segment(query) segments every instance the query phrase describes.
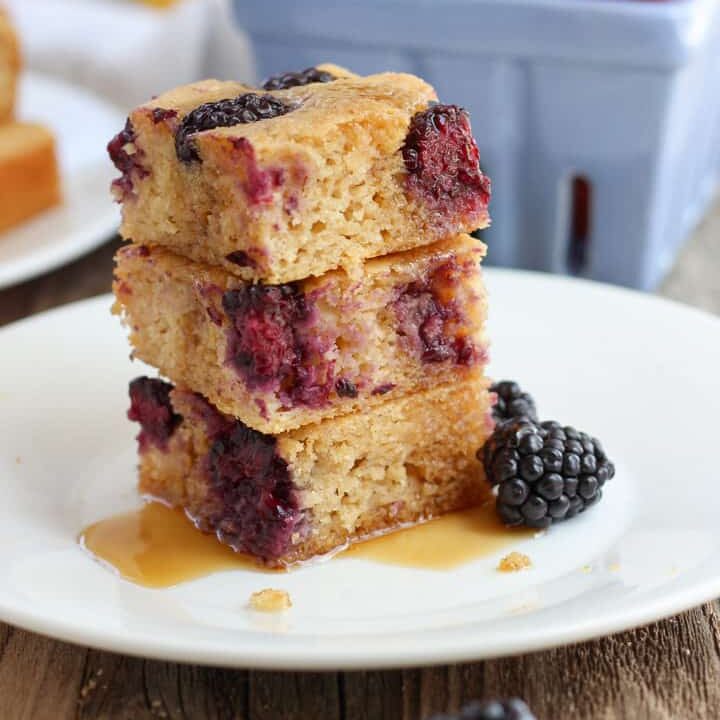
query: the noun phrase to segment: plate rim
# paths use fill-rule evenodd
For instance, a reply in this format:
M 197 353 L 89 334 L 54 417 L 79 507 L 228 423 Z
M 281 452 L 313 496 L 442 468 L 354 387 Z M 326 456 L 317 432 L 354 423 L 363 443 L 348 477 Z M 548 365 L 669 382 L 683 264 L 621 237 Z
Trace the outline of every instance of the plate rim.
M 629 612 L 614 612 L 600 625 L 590 627 L 587 621 L 578 628 L 570 624 L 560 631 L 540 630 L 528 641 L 527 637 L 498 640 L 474 650 L 471 643 L 478 637 L 471 624 L 460 626 L 451 630 L 463 630 L 467 639 L 461 646 L 447 640 L 434 643 L 410 653 L 387 646 L 376 646 L 364 653 L 337 651 L 340 639 L 357 640 L 356 636 L 339 634 L 328 638 L 315 636 L 316 647 L 289 648 L 285 646 L 273 649 L 273 642 L 267 642 L 267 634 L 260 633 L 247 644 L 241 643 L 236 649 L 189 646 L 180 642 L 171 644 L 144 640 L 115 631 L 109 633 L 81 628 L 74 632 L 60 621 L 41 617 L 37 614 L 10 609 L 0 600 L 0 621 L 43 636 L 81 646 L 155 660 L 230 668 L 287 671 L 345 671 L 369 669 L 392 669 L 473 662 L 526 654 L 580 643 L 643 627 L 700 606 L 720 596 L 720 576 L 668 596 L 671 602 L 661 596 Z M 448 633 L 448 628 L 396 631 L 391 637 L 402 640 L 406 636 Z M 309 634 L 297 638 L 310 638 Z
M 0 619 L 18 627 L 71 643 L 139 657 L 225 667 L 276 670 L 345 670 L 393 668 L 477 661 L 527 653 L 595 639 L 652 623 L 706 603 L 720 596 L 720 574 L 702 577 L 703 564 L 695 567 L 689 584 L 674 579 L 657 591 L 617 610 L 604 613 L 600 622 L 586 618 L 547 630 L 541 627 L 529 636 L 521 634 L 508 638 L 507 634 L 477 642 L 483 621 L 470 621 L 457 626 L 393 631 L 392 638 L 401 642 L 370 645 L 360 642 L 358 652 L 351 643 L 342 644 L 339 639 L 357 637 L 350 634 L 316 636 L 313 646 L 296 647 L 268 642 L 266 633 L 253 634 L 238 630 L 239 643 L 236 647 L 199 645 L 180 636 L 177 640 L 142 638 L 138 630 L 124 635 L 122 630 L 85 628 L 42 613 L 24 609 L 0 598 Z M 630 289 L 587 280 L 532 271 L 492 268 L 484 270 L 491 277 L 524 278 L 609 291 L 650 304 L 663 306 L 694 315 L 720 329 L 720 318 L 709 312 L 669 299 Z M 0 327 L 0 343 L 4 332 L 27 328 L 51 315 L 108 307 L 112 301 L 112 295 L 108 293 L 59 306 Z M 416 646 L 418 640 L 405 650 L 401 639 L 413 636 L 420 637 L 437 636 L 420 651 Z M 383 634 L 374 632 L 360 637 L 365 638 Z M 295 637 L 301 639 L 309 637 L 309 633 Z

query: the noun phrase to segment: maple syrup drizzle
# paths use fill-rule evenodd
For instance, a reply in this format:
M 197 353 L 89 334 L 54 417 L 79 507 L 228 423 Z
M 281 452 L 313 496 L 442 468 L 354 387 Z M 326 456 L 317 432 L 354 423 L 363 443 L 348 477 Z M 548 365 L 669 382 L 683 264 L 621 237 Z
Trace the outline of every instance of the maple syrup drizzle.
M 103 563 L 112 567 L 124 578 L 140 585 L 153 588 L 167 587 L 182 582 L 202 577 L 217 571 L 234 569 L 257 570 L 256 564 L 249 558 L 220 543 L 215 537 L 198 531 L 182 511 L 170 508 L 158 502 L 148 502 L 135 511 L 107 518 L 89 526 L 81 533 L 79 540 L 82 546 Z
M 198 531 L 182 511 L 170 508 L 158 502 L 148 502 L 137 510 L 104 519 L 87 527 L 80 535 L 79 543 L 95 557 L 126 579 L 148 588 L 160 588 L 199 578 L 218 571 L 243 569 L 258 572 L 273 572 L 259 566 L 248 556 L 237 553 L 217 540 L 215 536 Z M 486 505 L 442 516 L 431 521 L 367 540 L 339 553 L 336 557 L 361 559 L 384 564 L 433 570 L 451 569 L 485 556 L 532 536 L 532 530 L 509 530 L 499 522 L 491 505 Z
M 503 548 L 533 536 L 534 531 L 527 529 L 513 529 L 505 527 L 497 517 L 492 503 L 444 515 L 428 522 L 374 538 L 352 546 L 342 553 L 342 557 L 355 557 L 386 564 L 423 569 L 440 570 L 451 569 L 492 554 Z

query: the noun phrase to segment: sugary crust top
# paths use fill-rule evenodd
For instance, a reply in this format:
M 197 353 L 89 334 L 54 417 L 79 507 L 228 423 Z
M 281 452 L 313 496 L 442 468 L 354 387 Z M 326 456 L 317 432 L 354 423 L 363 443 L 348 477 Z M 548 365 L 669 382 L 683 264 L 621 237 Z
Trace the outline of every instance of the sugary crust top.
M 362 269 L 366 286 L 371 287 L 370 279 L 376 275 L 384 276 L 400 268 L 407 275 L 420 275 L 424 269 L 448 259 L 474 257 L 478 264 L 485 257 L 487 248 L 484 243 L 466 234 L 461 234 L 436 243 L 402 252 L 370 259 L 365 262 Z M 156 258 L 161 258 L 166 267 L 170 267 L 176 270 L 185 269 L 197 280 L 215 285 L 224 290 L 235 288 L 244 283 L 244 281 L 222 269 L 192 260 L 160 246 L 144 247 L 141 252 L 134 243 L 121 247 L 116 254 L 124 269 L 136 264 L 153 263 Z M 338 280 L 348 282 L 352 282 L 343 270 L 330 270 L 320 277 L 311 277 L 301 281 L 304 292 L 308 293 L 318 288 Z
M 369 117 L 389 122 L 400 120 L 406 125 L 407 118 L 437 98 L 433 87 L 413 75 L 396 73 L 384 73 L 363 77 L 338 69 L 346 74 L 331 82 L 313 84 L 268 92 L 235 82 L 209 79 L 176 88 L 165 93 L 132 112 L 132 118 L 146 116 L 155 109 L 176 110 L 179 119 L 201 104 L 236 97 L 245 93 L 268 94 L 295 107 L 291 112 L 265 121 L 217 128 L 198 133 L 196 139 L 202 155 L 203 140 L 209 138 L 232 138 L 245 137 L 255 145 L 282 140 L 285 145 L 293 137 L 312 135 L 321 136 L 329 129 L 346 123 L 361 122 Z M 319 68 L 333 72 L 335 66 L 326 65 Z

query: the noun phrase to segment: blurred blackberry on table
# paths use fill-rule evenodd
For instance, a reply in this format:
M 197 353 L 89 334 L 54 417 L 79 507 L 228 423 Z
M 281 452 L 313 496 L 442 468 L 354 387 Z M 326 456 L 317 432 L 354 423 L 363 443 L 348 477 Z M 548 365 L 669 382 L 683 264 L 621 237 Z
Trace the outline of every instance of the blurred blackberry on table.
M 496 506 L 500 518 L 508 526 L 525 526 L 541 529 L 581 513 L 601 499 L 603 485 L 615 475 L 614 464 L 609 461 L 600 442 L 587 434 L 553 421 L 538 423 L 526 418 L 516 418 L 500 423 L 486 444 L 477 454 L 484 466 L 488 481 L 498 488 Z
M 473 701 L 466 705 L 456 714 L 436 714 L 427 720 L 537 720 L 526 704 L 521 699 L 514 698 L 506 700 Z
M 510 419 L 524 417 L 536 422 L 538 420 L 535 402 L 531 395 L 523 390 L 517 382 L 508 380 L 503 380 L 492 385 L 489 390 L 497 394 L 497 401 L 493 409 L 493 417 L 497 423 Z

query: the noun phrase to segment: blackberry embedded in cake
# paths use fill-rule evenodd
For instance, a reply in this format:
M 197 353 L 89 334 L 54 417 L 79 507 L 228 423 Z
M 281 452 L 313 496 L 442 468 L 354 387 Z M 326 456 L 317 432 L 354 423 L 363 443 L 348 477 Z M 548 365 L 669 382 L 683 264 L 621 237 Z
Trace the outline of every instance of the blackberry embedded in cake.
M 322 83 L 331 82 L 341 77 L 352 77 L 353 74 L 337 66 L 331 65 L 324 65 L 321 67 L 310 67 L 300 71 L 292 71 L 269 77 L 262 85 L 263 89 L 270 91 L 285 89 L 317 83 Z
M 177 158 L 184 162 L 201 162 L 193 140 L 198 133 L 222 127 L 227 127 L 266 120 L 283 115 L 293 110 L 294 106 L 278 99 L 269 94 L 244 93 L 236 97 L 206 103 L 194 109 L 185 116 L 175 134 L 175 146 Z

